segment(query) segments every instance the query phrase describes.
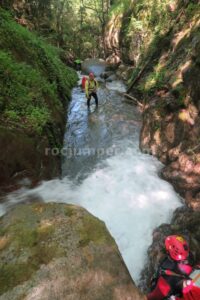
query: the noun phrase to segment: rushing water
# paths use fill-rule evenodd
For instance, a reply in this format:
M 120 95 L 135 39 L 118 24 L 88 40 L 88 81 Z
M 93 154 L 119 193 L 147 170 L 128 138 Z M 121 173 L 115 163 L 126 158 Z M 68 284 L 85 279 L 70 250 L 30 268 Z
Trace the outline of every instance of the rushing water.
M 120 82 L 113 82 L 99 89 L 99 109 L 96 111 L 93 103 L 90 111 L 87 110 L 85 97 L 78 86 L 73 91 L 72 100 L 68 111 L 66 132 L 64 140 L 62 171 L 63 169 L 63 179 L 44 182 L 32 191 L 25 188 L 9 195 L 6 204 L 1 204 L 0 208 L 2 215 L 8 207 L 19 202 L 25 201 L 30 197 L 40 197 L 43 201 L 50 202 L 50 201 L 76 204 L 82 206 L 105 222 L 109 230 L 116 241 L 133 279 L 137 282 L 145 262 L 146 252 L 152 240 L 151 236 L 153 229 L 162 223 L 169 221 L 172 213 L 180 205 L 180 200 L 170 184 L 160 179 L 158 175 L 162 166 L 156 158 L 141 153 L 138 146 L 141 117 L 136 107 L 125 102 L 121 93 L 125 86 Z

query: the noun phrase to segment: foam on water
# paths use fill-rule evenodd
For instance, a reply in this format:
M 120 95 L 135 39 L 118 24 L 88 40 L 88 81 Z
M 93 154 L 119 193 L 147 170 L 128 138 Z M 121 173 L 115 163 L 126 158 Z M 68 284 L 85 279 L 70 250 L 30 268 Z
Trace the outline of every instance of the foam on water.
M 72 94 L 72 100 L 69 111 L 67 131 L 65 137 L 65 143 L 70 146 L 78 143 L 82 146 L 82 136 L 86 136 L 91 146 L 95 140 L 97 145 L 107 147 L 107 139 L 104 133 L 105 128 L 112 147 L 116 147 L 120 149 L 111 157 L 101 159 L 91 165 L 90 172 L 87 173 L 87 165 L 92 161 L 91 157 L 86 160 L 78 161 L 80 165 L 75 175 L 83 171 L 85 172 L 81 182 L 77 182 L 77 176 L 65 177 L 61 180 L 53 180 L 44 182 L 32 191 L 25 186 L 19 190 L 8 195 L 5 202 L 0 204 L 0 215 L 4 214 L 10 207 L 19 203 L 41 198 L 44 202 L 59 202 L 80 205 L 105 222 L 110 232 L 115 239 L 132 277 L 135 282 L 139 281 L 140 273 L 144 266 L 147 250 L 152 240 L 152 232 L 154 228 L 165 222 L 169 222 L 173 211 L 181 204 L 180 200 L 170 184 L 159 178 L 158 174 L 163 165 L 155 158 L 141 153 L 138 146 L 139 132 L 138 119 L 132 107 L 121 103 L 120 92 L 126 91 L 123 83 L 119 81 L 107 84 L 107 89 L 99 89 L 100 107 L 99 112 L 95 115 L 88 114 L 85 102 L 85 97 L 80 88 L 75 88 Z M 81 135 L 73 135 L 72 140 L 67 138 L 72 133 L 68 130 L 74 130 L 81 130 Z M 71 174 L 75 167 L 72 160 L 72 165 L 66 165 L 67 172 L 62 174 Z M 111 93 L 108 102 L 106 93 Z M 97 127 L 95 120 L 99 120 Z M 129 134 L 125 133 L 130 130 Z
M 115 239 L 128 268 L 135 282 L 138 282 L 140 274 L 145 262 L 147 248 L 151 243 L 153 229 L 162 223 L 169 221 L 173 211 L 180 205 L 180 200 L 170 184 L 159 178 L 158 173 L 162 166 L 156 159 L 148 155 L 144 155 L 139 151 L 137 143 L 132 145 L 127 141 L 127 147 L 125 151 L 107 159 L 92 172 L 83 182 L 78 185 L 71 181 L 66 177 L 62 180 L 54 180 L 45 182 L 33 190 L 29 190 L 24 188 L 8 196 L 7 202 L 7 206 L 23 201 L 30 195 L 39 196 L 46 202 L 55 202 L 70 203 L 82 206 L 90 212 L 105 222 L 110 232 Z M 5 206 L 1 205 L 0 208 L 5 212 Z
M 113 90 L 118 91 L 122 93 L 125 93 L 127 88 L 126 87 L 122 80 L 117 80 L 110 82 L 106 82 L 106 86 L 109 90 Z

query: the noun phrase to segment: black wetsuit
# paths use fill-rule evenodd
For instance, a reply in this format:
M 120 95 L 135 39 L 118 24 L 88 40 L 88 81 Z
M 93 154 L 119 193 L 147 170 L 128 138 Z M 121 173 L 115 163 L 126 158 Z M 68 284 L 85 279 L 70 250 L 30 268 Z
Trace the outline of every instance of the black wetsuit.
M 94 97 L 97 108 L 98 106 L 98 97 L 96 92 L 92 92 L 91 94 L 90 92 L 87 102 L 88 109 L 90 106 L 91 97 Z
M 168 256 L 162 261 L 158 269 L 158 271 L 152 283 L 152 291 L 147 297 L 148 300 L 156 299 L 160 300 L 163 299 L 167 299 L 171 295 L 175 295 L 180 296 L 182 295 L 183 281 L 189 277 L 189 274 L 187 274 L 187 269 L 192 269 L 193 262 L 193 258 L 191 254 L 187 260 L 179 262 L 175 261 Z M 168 286 L 169 291 L 164 294 L 162 294 L 163 289 L 166 285 L 166 292 Z M 170 275 L 170 271 L 175 274 Z

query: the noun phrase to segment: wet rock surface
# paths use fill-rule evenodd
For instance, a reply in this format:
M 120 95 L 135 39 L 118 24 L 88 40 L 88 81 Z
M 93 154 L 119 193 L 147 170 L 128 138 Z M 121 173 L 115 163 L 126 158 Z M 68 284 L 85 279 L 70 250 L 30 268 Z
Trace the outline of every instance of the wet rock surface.
M 50 300 L 61 299 L 83 299 L 87 300 L 104 299 L 127 299 L 138 300 L 143 298 L 135 286 L 122 260 L 117 247 L 113 239 L 108 232 L 103 222 L 89 214 L 86 210 L 76 206 L 61 204 L 47 204 L 38 203 L 30 205 L 19 205 L 2 218 L 0 220 L 0 263 L 1 267 L 0 278 L 0 300 L 14 300 L 23 299 L 29 300 L 46 299 Z
M 21 186 L 21 181 L 25 178 L 29 178 L 32 185 L 43 179 L 50 179 L 59 176 L 61 172 L 61 159 L 59 155 L 55 156 L 51 155 L 51 152 L 47 153 L 48 149 L 52 148 L 51 142 L 53 141 L 56 145 L 62 145 L 62 141 L 64 132 L 64 114 L 57 124 L 55 121 L 55 126 L 47 133 L 42 136 L 42 137 L 35 134 L 29 134 L 22 130 L 14 129 L 3 127 L 0 128 L 0 148 L 4 150 L 1 152 L 0 166 L 1 170 L 0 179 L 0 193 L 11 191 Z
M 199 157 L 200 159 L 199 146 L 200 122 L 196 113 L 197 109 L 192 103 L 188 109 L 166 114 L 164 110 L 159 107 L 150 107 L 144 114 L 144 120 L 140 143 L 141 148 L 148 153 L 157 156 L 165 165 L 160 175 L 166 180 L 172 183 L 175 189 L 183 198 L 184 208 L 175 211 L 171 224 L 165 224 L 156 229 L 153 234 L 153 242 L 148 251 L 148 262 L 142 275 L 141 286 L 146 290 L 151 287 L 150 278 L 155 274 L 159 264 L 166 254 L 164 248 L 164 241 L 166 236 L 172 234 L 179 234 L 184 236 L 188 241 L 195 258 L 196 262 L 200 262 L 199 244 L 200 246 L 200 234 L 199 230 L 200 226 L 200 170 Z
M 145 152 L 156 156 L 165 164 L 161 176 L 166 180 L 172 183 L 175 189 L 183 198 L 184 208 L 176 210 L 170 225 L 164 224 L 155 230 L 153 236 L 153 242 L 148 252 L 149 261 L 146 266 L 141 282 L 143 287 L 150 287 L 150 278 L 156 272 L 158 265 L 162 258 L 166 254 L 163 247 L 165 237 L 170 234 L 178 234 L 182 235 L 188 240 L 196 262 L 200 262 L 199 244 L 200 246 L 200 234 L 199 230 L 200 226 L 200 142 L 199 138 L 200 134 L 199 100 L 200 88 L 200 77 L 199 58 L 200 48 L 199 37 L 195 36 L 192 40 L 192 55 L 180 69 L 175 76 L 179 83 L 179 89 L 185 92 L 181 95 L 182 105 L 177 100 L 180 95 L 177 90 L 173 90 L 169 83 L 168 87 L 156 92 L 149 102 L 145 109 L 143 117 L 143 126 L 140 139 L 140 147 Z
M 189 109 L 183 111 L 179 111 L 175 113 L 167 114 L 163 110 L 155 108 L 149 108 L 144 115 L 144 123 L 141 135 L 140 145 L 142 150 L 158 157 L 162 162 L 166 164 L 162 172 L 163 178 L 171 182 L 176 190 L 178 192 L 185 198 L 189 207 L 196 209 L 200 209 L 199 195 L 200 187 L 200 154 L 199 149 L 200 121 L 197 115 L 197 111 L 194 105 L 190 105 Z M 190 117 L 193 110 L 195 117 L 191 118 L 196 123 L 192 124 L 188 116 L 190 110 Z M 185 119 L 183 121 L 183 114 Z
M 104 60 L 100 59 L 86 59 L 82 64 L 82 70 L 84 74 L 90 74 L 88 73 L 92 72 L 96 75 L 94 76 L 100 76 L 105 70 L 106 66 L 106 62 Z

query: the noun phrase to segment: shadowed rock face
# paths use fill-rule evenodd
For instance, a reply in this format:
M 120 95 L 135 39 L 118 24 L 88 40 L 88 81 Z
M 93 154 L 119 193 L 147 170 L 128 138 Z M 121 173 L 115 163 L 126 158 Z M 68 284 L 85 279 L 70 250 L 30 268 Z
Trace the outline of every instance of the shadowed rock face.
M 184 101 L 184 106 L 177 106 L 177 100 L 171 90 L 163 93 L 158 93 L 152 100 L 144 113 L 144 121 L 141 133 L 140 145 L 142 150 L 158 157 L 166 165 L 162 171 L 162 177 L 172 183 L 174 187 L 184 198 L 186 205 L 182 208 L 175 211 L 171 224 L 164 224 L 155 230 L 153 236 L 153 242 L 148 252 L 149 260 L 144 272 L 142 286 L 145 288 L 150 285 L 150 278 L 156 272 L 158 265 L 166 254 L 164 247 L 164 241 L 167 235 L 174 234 L 183 235 L 189 242 L 190 248 L 194 255 L 196 263 L 199 263 L 200 257 L 199 247 L 200 235 L 199 227 L 200 221 L 200 142 L 199 138 L 200 134 L 200 119 L 199 115 L 200 109 L 199 103 L 200 85 L 200 67 L 199 63 L 200 43 L 199 36 L 195 35 L 192 40 L 192 55 L 185 66 L 180 73 L 180 78 L 182 86 L 186 92 L 186 96 L 182 97 Z
M 1 171 L 0 178 L 0 189 L 8 191 L 14 189 L 20 185 L 20 180 L 26 177 L 31 179 L 33 184 L 38 181 L 42 179 L 48 179 L 53 178 L 57 176 L 61 173 L 61 160 L 59 156 L 47 155 L 45 151 L 50 148 L 50 144 L 48 140 L 48 136 L 44 134 L 42 137 L 38 136 L 35 134 L 29 135 L 24 131 L 22 130 L 6 128 L 2 126 L 0 129 L 0 149 L 4 150 L 1 152 L 0 167 Z M 60 123 L 57 123 L 52 129 L 52 133 L 56 135 L 55 139 L 58 143 L 62 143 L 63 134 L 64 130 L 64 113 L 63 115 L 63 120 L 59 119 Z
M 32 205 L 22 205 L 17 207 L 0 219 L 0 262 L 1 266 L 0 281 L 0 300 L 16 300 L 20 299 L 33 300 L 77 299 L 98 300 L 102 299 L 131 300 L 144 299 L 135 286 L 122 260 L 115 242 L 106 229 L 104 223 L 91 215 L 85 210 L 76 206 L 60 204 L 36 204 Z
M 158 157 L 166 165 L 162 172 L 163 177 L 172 183 L 175 188 L 186 200 L 188 206 L 194 209 L 200 209 L 200 199 L 199 195 L 200 185 L 200 146 L 199 142 L 200 126 L 200 121 L 198 116 L 199 112 L 195 106 L 191 104 L 188 109 L 180 110 L 176 112 L 168 114 L 162 109 L 150 107 L 145 113 L 143 127 L 141 133 L 140 145 L 142 150 L 154 155 Z
M 172 183 L 177 191 L 186 199 L 187 205 L 195 210 L 200 209 L 200 138 L 200 119 L 199 115 L 200 109 L 199 99 L 200 89 L 200 66 L 199 62 L 200 44 L 200 37 L 196 34 L 192 40 L 192 54 L 185 67 L 181 69 L 180 78 L 187 95 L 184 99 L 184 108 L 177 106 L 177 101 L 170 92 L 165 93 L 165 96 L 160 95 L 152 100 L 144 114 L 144 120 L 140 144 L 142 149 L 151 153 L 159 158 L 166 166 L 163 171 L 163 177 Z

